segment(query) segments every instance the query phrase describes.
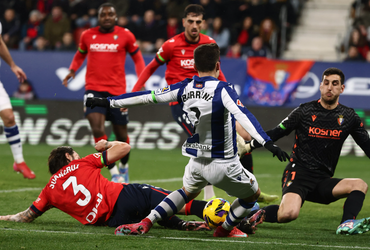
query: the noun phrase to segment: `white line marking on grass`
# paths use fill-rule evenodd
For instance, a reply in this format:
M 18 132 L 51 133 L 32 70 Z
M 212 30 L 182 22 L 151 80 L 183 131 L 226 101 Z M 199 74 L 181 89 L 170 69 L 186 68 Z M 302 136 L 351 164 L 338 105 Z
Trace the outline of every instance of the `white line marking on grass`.
M 118 236 L 121 237 L 133 237 L 150 238 L 154 239 L 177 240 L 194 241 L 198 241 L 205 242 L 203 241 L 212 242 L 234 243 L 239 244 L 256 244 L 271 245 L 269 244 L 288 246 L 286 245 L 293 246 L 300 246 L 317 248 L 319 247 L 323 248 L 327 248 L 334 249 L 332 248 L 347 249 L 370 249 L 370 247 L 352 246 L 346 246 L 324 245 L 320 245 L 300 243 L 294 243 L 272 242 L 262 242 L 250 241 L 247 237 L 247 241 L 242 241 L 243 238 L 238 238 L 241 240 L 234 240 L 218 239 L 192 238 L 166 237 L 162 237 L 142 235 L 134 236 Z M 20 229 L 4 228 L 0 228 L 0 230 L 9 231 L 21 231 L 41 233 L 56 233 L 61 234 L 92 235 L 96 235 L 96 233 L 84 232 L 62 231 L 35 230 Z M 99 233 L 99 235 L 115 236 L 112 232 L 112 234 L 103 233 Z
M 39 191 L 43 189 L 41 188 L 21 188 L 21 189 L 5 190 L 0 190 L 0 193 L 4 193 L 19 192 L 30 191 L 34 191 L 38 190 Z

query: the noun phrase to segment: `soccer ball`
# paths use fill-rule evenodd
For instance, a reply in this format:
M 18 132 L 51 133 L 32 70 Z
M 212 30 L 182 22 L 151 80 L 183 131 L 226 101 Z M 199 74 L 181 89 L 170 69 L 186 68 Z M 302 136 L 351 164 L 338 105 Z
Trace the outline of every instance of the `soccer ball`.
M 205 205 L 205 207 L 203 211 L 203 218 L 208 225 L 208 226 L 212 228 L 216 228 L 221 225 L 225 220 L 230 210 L 230 204 L 227 200 L 220 198 L 216 198 L 211 200 Z

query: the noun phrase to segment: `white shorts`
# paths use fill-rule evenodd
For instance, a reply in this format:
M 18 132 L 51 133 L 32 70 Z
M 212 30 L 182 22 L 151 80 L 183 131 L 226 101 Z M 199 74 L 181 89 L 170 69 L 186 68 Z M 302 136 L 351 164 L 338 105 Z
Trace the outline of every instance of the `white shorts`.
M 242 199 L 250 197 L 258 191 L 258 184 L 254 175 L 242 167 L 238 157 L 235 157 L 230 159 L 219 159 L 197 158 L 191 158 L 186 166 L 183 178 L 183 185 L 188 193 L 198 193 L 206 186 L 208 182 L 217 187 L 227 192 L 228 195 L 237 197 Z
M 0 83 L 0 111 L 7 109 L 12 109 L 12 108 L 9 96 L 6 91 L 1 82 Z

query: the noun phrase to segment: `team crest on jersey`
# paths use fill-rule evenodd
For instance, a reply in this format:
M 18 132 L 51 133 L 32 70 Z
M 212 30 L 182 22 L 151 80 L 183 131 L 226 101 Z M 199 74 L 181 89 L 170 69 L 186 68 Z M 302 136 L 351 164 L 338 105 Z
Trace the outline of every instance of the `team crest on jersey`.
M 182 49 L 181 52 L 183 56 L 185 53 L 185 49 Z
M 100 158 L 101 154 L 102 153 L 95 153 L 92 155 L 96 158 Z
M 244 107 L 244 106 L 240 100 L 238 99 L 237 98 L 237 102 L 236 102 L 238 106 L 243 107 Z
M 202 83 L 196 83 L 195 86 L 195 88 L 202 89 L 204 86 L 204 84 Z
M 344 120 L 343 115 L 339 115 L 339 117 L 337 119 L 339 125 L 343 125 L 342 124 Z
M 314 122 L 316 120 L 317 116 L 316 115 L 312 115 L 312 121 Z
M 114 35 L 113 37 L 115 41 L 116 40 L 118 39 L 118 35 Z
M 92 38 L 95 39 L 96 37 L 96 35 L 93 35 Z

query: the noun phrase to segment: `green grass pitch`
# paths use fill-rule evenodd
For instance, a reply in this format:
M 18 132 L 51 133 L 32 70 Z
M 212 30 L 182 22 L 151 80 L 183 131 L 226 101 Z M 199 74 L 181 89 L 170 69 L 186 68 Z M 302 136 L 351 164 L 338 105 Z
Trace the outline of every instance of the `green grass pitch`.
M 0 249 L 124 249 L 234 249 L 370 249 L 370 232 L 362 235 L 347 236 L 343 235 L 336 235 L 335 231 L 341 219 L 344 200 L 343 199 L 329 205 L 321 205 L 308 202 L 305 203 L 297 220 L 287 224 L 276 224 L 262 223 L 255 234 L 243 239 L 227 238 L 212 238 L 212 232 L 188 232 L 164 229 L 158 225 L 154 226 L 147 235 L 139 236 L 125 236 L 119 237 L 114 235 L 114 228 L 104 227 L 84 226 L 71 217 L 56 209 L 52 209 L 31 223 L 20 223 L 0 221 Z M 47 169 L 47 157 L 53 147 L 45 145 L 32 146 L 24 144 L 24 155 L 29 166 L 33 169 L 37 176 L 34 180 L 23 179 L 22 175 L 14 172 L 12 168 L 13 161 L 10 148 L 7 144 L 1 144 L 0 149 L 0 215 L 14 214 L 28 208 L 51 177 Z M 181 155 L 180 149 L 166 151 L 133 149 L 130 156 L 130 178 L 131 182 L 146 183 L 172 190 L 176 190 L 182 186 L 182 179 L 183 171 L 188 159 Z M 256 177 L 263 192 L 280 195 L 280 182 L 285 163 L 281 163 L 268 152 L 262 149 L 253 153 Z M 361 178 L 370 183 L 369 159 L 365 157 L 346 156 L 340 158 L 335 177 Z M 367 196 L 358 218 L 370 217 L 370 200 Z M 95 152 L 93 147 L 74 148 L 82 156 Z M 216 196 L 233 201 L 224 191 L 216 189 Z M 109 177 L 108 169 L 102 169 L 102 175 Z M 198 219 L 192 216 L 182 218 L 190 220 Z M 202 193 L 199 198 L 204 198 Z

